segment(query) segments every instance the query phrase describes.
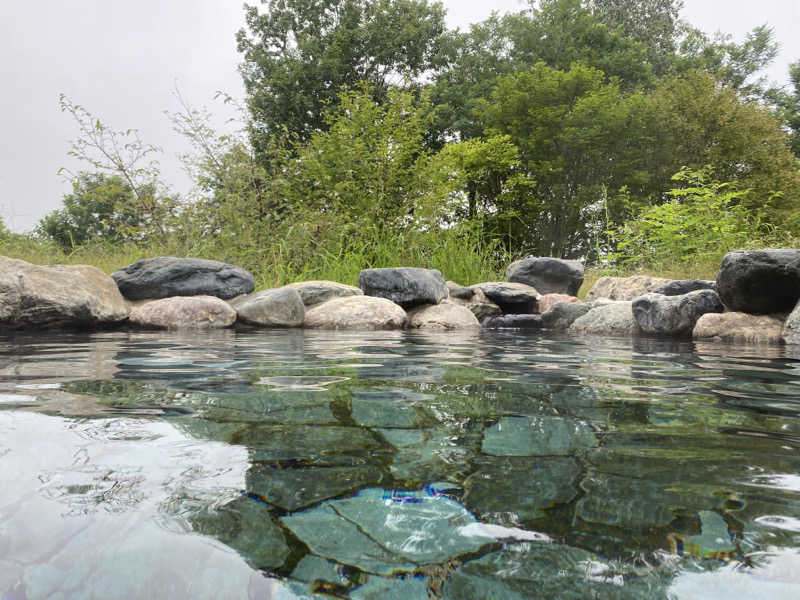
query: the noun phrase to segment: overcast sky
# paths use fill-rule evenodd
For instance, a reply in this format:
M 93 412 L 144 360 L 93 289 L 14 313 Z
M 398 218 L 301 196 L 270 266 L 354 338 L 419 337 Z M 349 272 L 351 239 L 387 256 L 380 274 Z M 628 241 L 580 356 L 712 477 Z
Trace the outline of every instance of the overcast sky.
M 191 104 L 208 106 L 217 116 L 217 125 L 223 128 L 231 113 L 212 99 L 218 89 L 241 98 L 243 89 L 236 68 L 239 60 L 233 35 L 243 24 L 242 2 L 234 0 L 122 0 L 3 0 L 3 18 L 0 22 L 0 133 L 0 218 L 15 231 L 30 230 L 47 211 L 57 208 L 70 187 L 57 172 L 60 167 L 76 167 L 67 155 L 70 140 L 79 133 L 70 116 L 59 111 L 59 93 L 84 106 L 114 129 L 137 128 L 145 141 L 163 147 L 162 173 L 175 190 L 185 192 L 190 185 L 175 155 L 185 149 L 183 141 L 173 130 L 163 111 L 178 110 L 172 92 L 176 83 Z M 738 41 L 756 25 L 767 23 L 774 27 L 783 50 L 769 76 L 785 83 L 787 63 L 800 58 L 800 0 L 685 0 L 684 18 L 705 31 L 731 33 Z M 487 17 L 490 11 L 518 10 L 524 4 L 518 0 L 444 0 L 450 27 L 463 27 Z

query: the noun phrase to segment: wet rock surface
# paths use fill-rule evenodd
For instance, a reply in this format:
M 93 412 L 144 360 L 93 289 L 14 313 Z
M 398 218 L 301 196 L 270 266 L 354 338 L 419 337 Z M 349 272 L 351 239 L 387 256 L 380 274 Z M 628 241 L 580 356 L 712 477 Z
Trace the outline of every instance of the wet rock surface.
M 234 299 L 230 304 L 236 310 L 239 321 L 247 324 L 264 327 L 299 327 L 303 325 L 305 314 L 305 307 L 301 296 L 296 289 L 288 286 L 281 288 L 268 289 Z
M 484 282 L 471 286 L 480 290 L 488 300 L 499 306 L 504 314 L 529 314 L 538 312 L 537 303 L 540 294 L 536 289 L 526 284 L 510 282 Z
M 542 317 L 538 314 L 502 314 L 504 315 L 491 316 L 484 319 L 480 324 L 487 329 L 540 329 L 542 326 Z
M 724 256 L 717 275 L 717 290 L 723 302 L 731 311 L 753 314 L 767 314 L 791 311 L 800 299 L 800 249 L 764 249 L 762 250 L 740 251 L 730 252 Z
M 561 331 L 567 330 L 575 320 L 589 312 L 594 306 L 589 303 L 571 303 L 561 302 L 553 305 L 541 315 L 543 328 Z
M 798 304 L 786 320 L 784 326 L 782 333 L 782 339 L 787 344 L 800 344 L 800 301 Z
M 575 296 L 583 283 L 584 271 L 583 265 L 580 261 L 568 260 L 546 257 L 528 257 L 514 262 L 507 267 L 505 275 L 508 281 L 526 284 L 537 289 L 539 293 L 544 295 L 554 293 Z
M 110 274 L 116 282 L 122 295 L 131 300 L 156 299 L 178 296 L 189 296 L 204 295 L 227 299 L 252 292 L 255 286 L 252 275 L 239 267 L 217 261 L 197 258 L 155 257 L 139 260 Z
M 738 343 L 759 344 L 780 344 L 782 340 L 783 320 L 772 316 L 764 315 L 754 315 L 737 312 L 728 312 L 719 314 L 706 314 L 698 320 L 693 331 L 693 338 L 697 340 L 712 340 Z
M 441 274 L 438 270 L 410 267 L 366 269 L 359 272 L 358 283 L 366 296 L 385 298 L 405 308 L 409 308 L 424 304 L 437 304 L 447 297 L 449 291 Z
M 638 325 L 644 333 L 673 336 L 691 335 L 697 321 L 703 315 L 709 313 L 723 313 L 724 307 L 716 292 L 709 289 L 703 289 L 682 295 L 668 296 L 661 294 L 649 293 L 635 299 L 632 303 L 632 311 Z
M 423 306 L 412 309 L 408 312 L 408 327 L 412 329 L 437 330 L 476 329 L 480 328 L 480 322 L 469 308 L 450 303 L 437 305 Z
M 145 303 L 133 309 L 130 314 L 130 324 L 147 329 L 216 329 L 230 327 L 236 320 L 236 311 L 226 302 L 218 298 L 210 296 L 191 296 L 166 298 Z
M 629 336 L 638 334 L 640 330 L 632 311 L 632 301 L 614 301 L 609 303 L 594 307 L 583 315 L 577 318 L 569 327 L 568 332 L 578 334 L 608 335 L 617 336 Z

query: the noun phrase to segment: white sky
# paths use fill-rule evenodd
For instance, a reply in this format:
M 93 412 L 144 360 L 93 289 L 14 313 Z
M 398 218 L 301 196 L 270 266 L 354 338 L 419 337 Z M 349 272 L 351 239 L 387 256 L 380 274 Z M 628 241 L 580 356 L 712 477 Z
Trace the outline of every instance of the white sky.
M 137 128 L 145 141 L 163 147 L 162 174 L 177 192 L 186 191 L 190 185 L 175 155 L 185 149 L 183 140 L 173 132 L 164 112 L 178 110 L 172 91 L 177 81 L 183 95 L 194 105 L 206 105 L 218 116 L 217 125 L 222 128 L 231 113 L 212 100 L 217 89 L 241 98 L 242 88 L 236 68 L 240 60 L 235 48 L 234 34 L 243 24 L 242 2 L 226 0 L 55 0 L 3 0 L 0 27 L 0 130 L 4 139 L 0 147 L 0 215 L 6 225 L 17 231 L 30 230 L 47 211 L 57 208 L 70 186 L 56 173 L 60 167 L 81 168 L 66 155 L 70 141 L 79 133 L 70 116 L 59 111 L 58 98 L 62 92 L 116 129 Z M 800 56 L 800 0 L 685 0 L 684 18 L 707 32 L 724 31 L 739 40 L 756 25 L 770 23 L 784 49 L 769 74 L 772 80 L 786 81 L 786 65 Z M 463 27 L 487 17 L 491 11 L 519 10 L 524 4 L 518 0 L 495 0 L 490 3 L 473 0 L 444 0 L 450 27 Z

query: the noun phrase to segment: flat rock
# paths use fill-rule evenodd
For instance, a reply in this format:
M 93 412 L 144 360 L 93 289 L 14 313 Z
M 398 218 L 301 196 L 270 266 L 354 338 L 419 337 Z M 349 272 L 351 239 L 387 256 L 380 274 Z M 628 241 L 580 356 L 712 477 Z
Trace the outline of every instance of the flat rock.
M 739 312 L 728 312 L 719 314 L 706 314 L 698 320 L 693 331 L 693 338 L 697 340 L 708 340 L 755 344 L 780 344 L 782 340 L 783 324 L 782 320 L 772 316 L 747 314 Z
M 683 280 L 672 280 L 651 290 L 651 292 L 668 296 L 677 296 L 686 294 L 693 291 L 708 289 L 716 291 L 716 280 L 685 279 Z
M 452 303 L 424 306 L 412 309 L 408 313 L 408 326 L 412 329 L 431 329 L 442 330 L 465 329 L 476 329 L 480 328 L 480 322 L 469 308 Z
M 236 311 L 239 320 L 248 324 L 265 327 L 299 327 L 303 325 L 305 314 L 305 307 L 300 294 L 296 288 L 286 287 L 263 290 L 252 294 L 235 298 L 230 304 Z
M 237 313 L 226 301 L 210 296 L 202 296 L 182 297 L 181 296 L 150 301 L 133 309 L 130 315 L 130 320 L 132 324 L 145 328 L 164 329 L 214 329 L 230 327 L 236 321 Z
M 85 265 L 38 266 L 23 261 L 0 256 L 0 325 L 9 329 L 66 327 L 99 328 L 106 327 L 127 320 L 129 311 L 127 304 L 111 278 L 99 269 Z
M 482 453 L 495 456 L 562 456 L 573 455 L 576 451 L 589 449 L 597 445 L 597 441 L 592 430 L 586 423 L 570 418 L 547 415 L 540 416 L 515 416 L 503 417 L 493 426 L 484 431 Z
M 580 302 L 581 303 L 557 302 L 541 314 L 542 323 L 542 327 L 549 329 L 560 330 L 567 330 L 575 320 L 589 312 L 593 308 L 593 304 Z
M 398 329 L 402 328 L 406 325 L 407 317 L 406 313 L 401 307 L 387 299 L 368 296 L 353 296 L 341 298 L 335 298 L 307 310 L 305 317 L 304 326 L 308 328 L 328 329 L 371 330 Z
M 405 308 L 426 304 L 437 304 L 447 297 L 449 291 L 439 270 L 411 267 L 366 269 L 359 272 L 358 283 L 366 296 L 385 298 Z
M 294 289 L 298 292 L 303 302 L 306 307 L 316 305 L 334 298 L 341 297 L 359 296 L 364 294 L 360 288 L 332 281 L 322 280 L 297 282 L 289 284 L 286 287 Z
M 503 315 L 493 316 L 484 319 L 481 324 L 485 329 L 540 329 L 542 326 L 542 319 L 540 314 L 504 314 Z
M 584 265 L 579 261 L 545 257 L 534 257 L 530 256 L 514 262 L 508 266 L 505 273 L 506 279 L 510 282 L 522 283 L 535 288 L 543 295 L 554 293 L 575 296 L 582 285 L 584 274 Z
M 799 302 L 786 321 L 782 333 L 782 339 L 787 344 L 800 344 L 800 302 Z
M 252 292 L 254 288 L 253 276 L 245 270 L 230 264 L 204 259 L 195 258 L 155 257 L 137 261 L 112 273 L 111 277 L 116 281 L 121 293 L 130 300 L 157 299 L 178 296 L 191 296 L 204 295 L 227 299 Z
M 600 334 L 605 335 L 628 336 L 638 334 L 640 330 L 632 312 L 632 301 L 619 301 L 595 307 L 576 319 L 568 329 L 569 333 L 584 334 Z
M 605 276 L 600 278 L 592 287 L 585 297 L 588 302 L 602 298 L 619 301 L 630 301 L 639 296 L 654 291 L 673 280 L 640 275 L 625 277 L 617 277 Z
M 724 307 L 716 292 L 710 289 L 702 289 L 677 296 L 667 296 L 662 294 L 648 293 L 633 300 L 632 305 L 633 316 L 641 330 L 646 333 L 673 336 L 690 335 L 698 319 L 703 315 L 709 313 L 723 313 Z
M 724 257 L 717 275 L 717 290 L 724 304 L 732 311 L 753 314 L 771 314 L 791 311 L 800 299 L 800 249 L 765 249 L 760 250 L 728 252 Z
M 540 297 L 538 301 L 538 310 L 540 314 L 544 313 L 551 307 L 557 303 L 578 303 L 582 301 L 577 297 L 565 294 L 560 294 L 553 293 L 549 294 L 546 294 Z
M 522 283 L 506 282 L 485 282 L 472 285 L 472 289 L 479 289 L 487 299 L 500 307 L 503 313 L 510 314 L 528 314 L 538 312 L 538 299 L 540 295 L 536 288 Z

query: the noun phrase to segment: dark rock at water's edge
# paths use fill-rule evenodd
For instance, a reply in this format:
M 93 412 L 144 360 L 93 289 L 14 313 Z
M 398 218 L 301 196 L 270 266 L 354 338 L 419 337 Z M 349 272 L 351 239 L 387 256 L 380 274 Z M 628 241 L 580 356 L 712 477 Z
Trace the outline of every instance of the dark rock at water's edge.
M 582 284 L 584 275 L 584 265 L 579 261 L 545 257 L 535 257 L 531 256 L 511 263 L 506 270 L 506 279 L 510 282 L 524 283 L 533 287 L 541 294 L 557 293 L 575 296 Z
M 706 313 L 723 313 L 724 307 L 719 297 L 715 291 L 708 289 L 702 289 L 677 296 L 669 296 L 661 294 L 649 293 L 636 298 L 632 303 L 632 309 L 633 315 L 639 327 L 644 333 L 674 336 L 690 335 L 698 319 Z
M 679 296 L 694 291 L 707 289 L 716 291 L 716 281 L 712 280 L 685 279 L 683 280 L 676 280 L 670 281 L 651 290 L 652 293 L 661 294 L 667 296 Z
M 724 257 L 717 275 L 717 290 L 724 304 L 732 311 L 738 311 L 751 314 L 771 314 L 791 311 L 800 298 L 800 249 L 765 249 L 761 250 L 737 251 L 727 253 Z
M 252 275 L 239 267 L 217 261 L 195 258 L 155 257 L 137 261 L 112 273 L 111 277 L 116 281 L 121 293 L 130 300 L 157 299 L 175 296 L 188 296 L 205 295 L 228 299 L 252 292 L 254 288 L 254 281 Z
M 565 330 L 569 328 L 575 320 L 589 312 L 594 306 L 590 303 L 577 303 L 559 302 L 552 306 L 541 315 L 542 319 L 542 325 L 544 328 L 558 330 Z
M 475 290 L 472 288 L 463 286 L 451 281 L 447 281 L 446 283 L 449 293 L 449 297 L 468 301 L 472 299 L 475 294 Z
M 470 287 L 480 290 L 488 300 L 500 307 L 504 314 L 529 314 L 538 312 L 538 300 L 540 295 L 536 289 L 526 284 L 510 282 L 482 282 Z
M 491 329 L 540 329 L 542 326 L 542 317 L 538 314 L 506 314 L 485 318 L 481 324 L 484 328 Z
M 439 270 L 410 267 L 398 267 L 396 268 L 387 268 L 365 269 L 360 272 L 358 278 L 358 284 L 366 296 L 385 298 L 405 308 L 426 304 L 437 304 L 447 297 L 449 291 Z

